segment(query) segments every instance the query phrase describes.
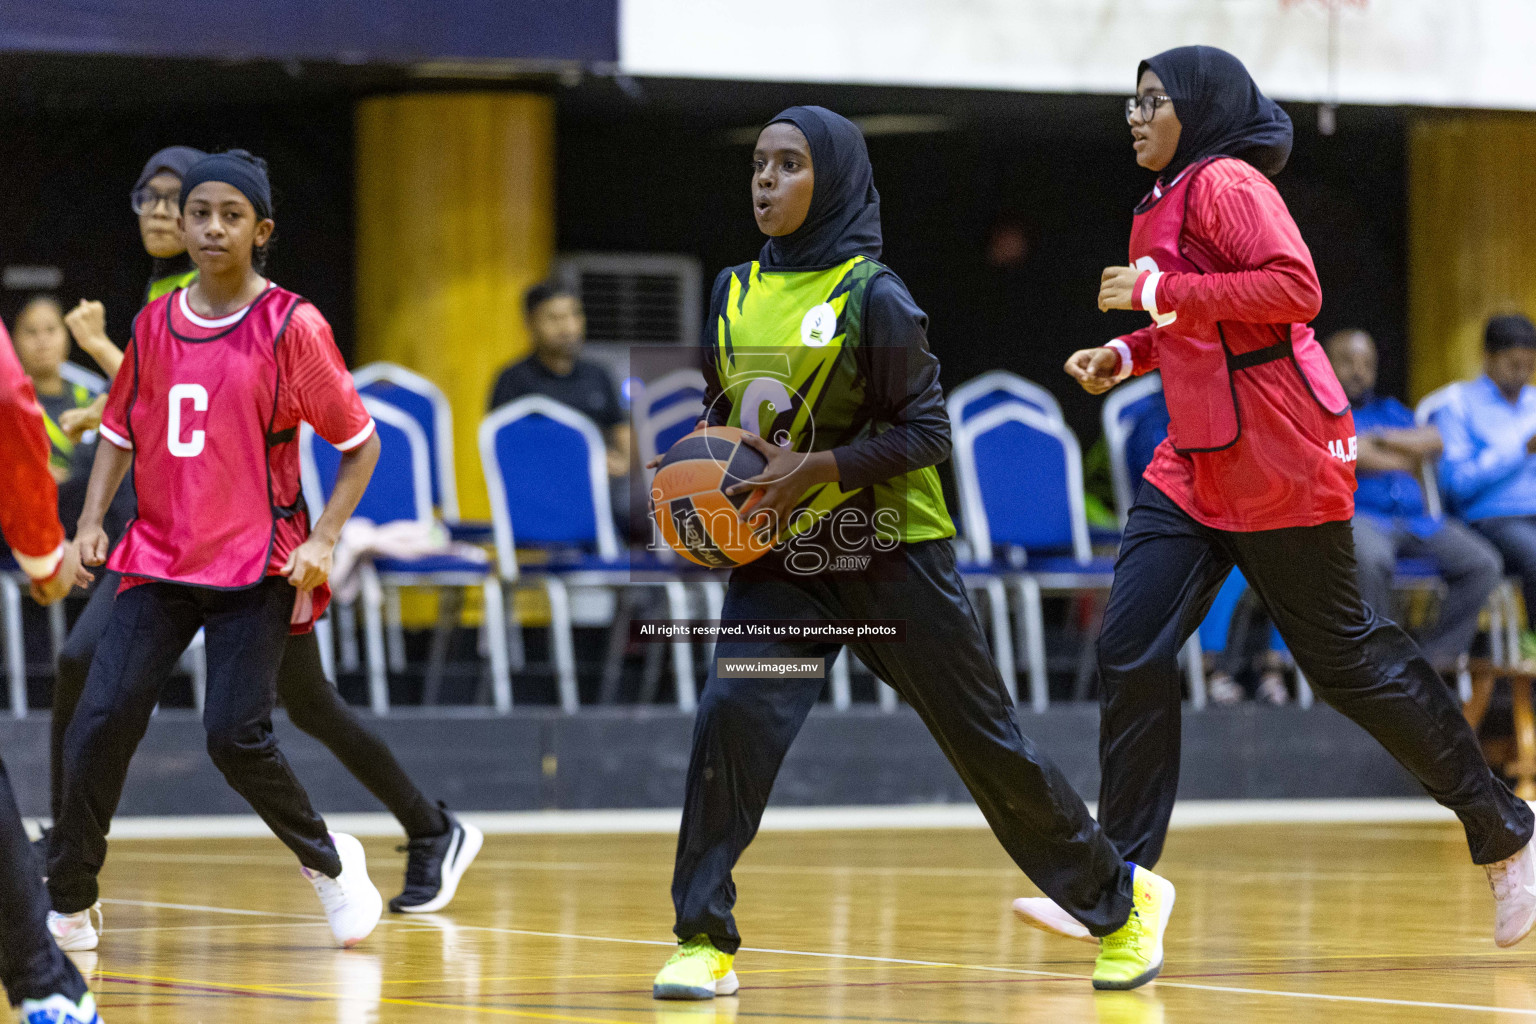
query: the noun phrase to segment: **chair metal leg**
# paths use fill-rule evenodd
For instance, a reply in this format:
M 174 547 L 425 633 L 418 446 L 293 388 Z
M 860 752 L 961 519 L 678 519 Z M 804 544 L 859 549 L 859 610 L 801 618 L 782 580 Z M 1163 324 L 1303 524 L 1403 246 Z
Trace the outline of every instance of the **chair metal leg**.
M 1504 605 L 1504 589 L 1509 584 L 1501 583 L 1491 596 L 1486 606 L 1489 623 L 1490 659 L 1493 664 L 1500 666 L 1508 664 L 1505 656 L 1504 645 L 1505 635 L 1502 621 Z
M 680 712 L 692 713 L 697 707 L 697 695 L 693 656 L 692 641 L 684 636 L 671 642 L 677 703 Z M 688 588 L 682 581 L 670 581 L 663 584 L 669 616 L 675 620 L 686 620 L 689 615 Z
M 400 588 L 396 586 L 384 586 L 387 651 L 389 671 L 402 674 L 406 669 L 406 658 L 401 605 Z
M 17 720 L 27 716 L 27 699 L 25 657 L 23 636 L 20 587 L 13 575 L 2 575 L 0 579 L 0 612 L 3 616 L 3 629 L 6 652 L 6 666 L 9 679 L 9 691 L 12 714 Z
M 201 715 L 206 705 L 207 664 L 206 635 L 204 630 L 199 630 L 184 655 L 190 666 L 191 684 L 194 709 Z
M 579 705 L 571 608 L 568 590 L 560 579 L 547 575 L 540 578 L 549 603 L 550 616 L 551 646 L 561 707 L 567 713 L 576 713 Z
M 349 673 L 358 671 L 361 663 L 357 632 L 356 608 L 354 603 L 337 603 L 335 615 L 339 642 L 339 658 L 341 670 Z
M 1044 633 L 1042 593 L 1038 581 L 1033 576 L 1018 576 L 1016 583 L 1019 599 L 1018 614 L 1018 627 L 1028 668 L 1031 708 L 1036 713 L 1046 712 L 1049 702 L 1048 677 Z
M 460 587 L 438 587 L 437 591 L 438 599 L 438 612 L 430 645 L 424 682 L 422 704 L 433 705 L 439 702 L 443 679 L 446 672 L 447 657 L 453 630 L 461 620 L 464 603 L 464 589 Z M 488 606 L 485 612 L 484 633 L 488 639 L 492 633 L 491 612 Z M 496 654 L 494 647 L 487 648 L 494 665 Z M 500 634 L 505 635 L 504 615 Z M 504 646 L 501 655 L 505 660 L 507 653 Z
M 709 580 L 698 584 L 704 598 L 705 616 L 709 621 L 718 622 L 723 614 L 723 607 L 725 588 L 723 584 L 715 580 Z M 706 664 L 712 665 L 714 657 L 715 641 L 711 639 L 705 643 L 705 652 Z
M 1012 635 L 1007 598 L 1007 589 L 1002 579 L 993 577 L 987 581 L 984 588 L 987 597 L 994 658 L 1011 701 L 1017 705 L 1018 687 Z
M 1207 692 L 1203 661 L 1203 653 L 1197 630 L 1186 643 L 1180 654 L 1185 662 L 1185 673 L 1191 697 L 1191 705 L 1193 710 L 1203 710 L 1207 703 Z
M 49 605 L 47 609 L 51 648 L 55 665 L 62 652 L 67 638 L 67 620 L 63 601 Z
M 1304 709 L 1311 708 L 1315 702 L 1314 693 L 1301 669 L 1297 667 L 1295 671 L 1297 692 L 1297 700 L 1298 706 Z
M 376 573 L 370 564 L 361 569 L 361 600 L 363 607 L 367 670 L 371 706 L 374 713 L 381 716 L 387 715 L 389 707 L 387 665 L 385 645 L 383 615 L 384 600 L 383 589 Z
M 627 650 L 631 627 L 635 614 L 637 600 L 641 595 L 640 588 L 631 586 L 617 588 L 614 617 L 610 627 L 598 695 L 598 704 L 609 705 L 617 702 L 621 685 L 624 657 Z
M 899 706 L 899 696 L 895 690 L 877 676 L 875 676 L 876 691 L 878 706 L 882 713 L 895 713 Z M 846 653 L 850 663 L 850 674 L 855 668 L 868 672 L 869 670 L 850 650 Z
M 833 706 L 836 711 L 848 711 L 851 706 L 851 675 L 849 669 L 849 662 L 853 655 L 844 648 L 840 650 L 833 656 L 828 673 Z
M 326 676 L 334 685 L 337 679 L 333 629 L 334 609 L 328 608 L 324 616 L 315 622 L 313 627 L 315 632 L 323 671 Z
M 526 668 L 527 663 L 521 619 L 516 609 L 516 587 L 504 586 L 503 591 L 508 600 L 506 605 L 507 623 L 506 632 L 508 639 L 509 662 L 512 672 L 521 671 Z
M 506 632 L 506 615 L 500 578 L 490 577 L 482 584 L 485 628 L 489 645 L 493 705 L 497 713 L 504 715 L 511 713 L 513 703 Z
M 1510 665 L 1520 664 L 1521 659 L 1521 643 L 1520 612 L 1518 595 L 1513 582 L 1506 582 L 1504 589 L 1505 612 L 1503 617 L 1506 631 L 1506 654 Z M 1534 613 L 1532 609 L 1526 609 L 1527 617 Z

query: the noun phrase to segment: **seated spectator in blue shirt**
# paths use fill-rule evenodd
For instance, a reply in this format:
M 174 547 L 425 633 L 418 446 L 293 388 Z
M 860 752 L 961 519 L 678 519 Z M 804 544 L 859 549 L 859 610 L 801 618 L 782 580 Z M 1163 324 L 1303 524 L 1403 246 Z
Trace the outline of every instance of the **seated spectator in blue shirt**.
M 1502 565 L 1498 554 L 1489 543 L 1458 521 L 1428 515 L 1420 475 L 1424 462 L 1441 454 L 1442 438 L 1434 426 L 1416 424 L 1413 413 L 1398 399 L 1376 395 L 1377 351 L 1370 334 L 1358 330 L 1337 332 L 1325 340 L 1325 350 L 1352 406 L 1358 442 L 1354 529 L 1358 579 L 1363 600 L 1382 617 L 1395 618 L 1392 612 L 1392 583 L 1398 557 L 1431 558 L 1448 587 L 1437 618 L 1418 640 L 1427 659 L 1443 673 L 1451 673 L 1475 637 L 1480 610 L 1502 578 Z
M 1508 570 L 1521 578 L 1528 615 L 1536 614 L 1536 457 L 1536 389 L 1529 383 L 1536 370 L 1536 327 L 1523 315 L 1492 317 L 1485 327 L 1485 373 L 1481 378 L 1455 385 L 1446 404 L 1433 418 L 1445 441 L 1439 479 L 1456 512 L 1496 546 Z M 1523 648 L 1536 649 L 1528 632 Z

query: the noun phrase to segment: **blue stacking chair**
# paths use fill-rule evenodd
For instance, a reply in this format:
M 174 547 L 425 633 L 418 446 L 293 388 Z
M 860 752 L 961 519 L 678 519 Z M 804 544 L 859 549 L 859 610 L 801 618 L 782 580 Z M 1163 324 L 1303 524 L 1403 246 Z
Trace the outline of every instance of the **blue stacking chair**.
M 488 542 L 491 538 L 490 523 L 467 522 L 461 521 L 457 494 L 452 406 L 440 388 L 428 379 L 404 367 L 389 362 L 376 362 L 358 368 L 353 374 L 354 383 L 361 394 L 383 401 L 410 415 L 421 429 L 427 444 L 430 466 L 431 500 L 441 519 L 455 539 L 471 542 Z
M 496 409 L 481 422 L 478 442 L 492 508 L 495 545 L 502 583 L 512 587 L 528 582 L 544 590 L 550 605 L 553 659 L 562 709 L 572 714 L 579 708 L 570 589 L 582 587 L 615 588 L 634 585 L 662 587 L 671 618 L 688 619 L 687 587 L 672 567 L 647 555 L 621 550 L 611 516 L 604 442 L 600 429 L 582 413 L 544 395 L 528 395 Z M 678 706 L 693 711 L 697 698 L 691 644 L 684 638 L 671 644 Z M 542 560 L 520 565 L 518 551 L 541 554 Z
M 364 611 L 370 702 L 376 714 L 387 714 L 389 705 L 383 619 L 386 590 L 393 591 L 402 586 L 480 587 L 485 601 L 484 623 L 490 652 L 492 699 L 498 713 L 509 713 L 512 705 L 504 600 L 497 576 L 490 563 L 446 555 L 412 559 L 377 558 L 362 567 Z M 375 422 L 381 443 L 379 461 L 354 516 L 380 525 L 403 520 L 433 522 L 430 447 L 416 419 L 387 402 L 364 394 L 363 401 Z M 306 500 L 316 517 L 333 488 L 342 454 L 318 436 L 306 422 L 301 429 L 301 470 Z
M 947 396 L 946 407 L 953 427 L 1001 404 L 1021 403 L 1057 421 L 1065 421 L 1059 403 L 1048 389 L 1007 370 L 993 370 L 982 374 L 953 389 Z
M 1048 703 L 1042 598 L 1043 591 L 1071 592 L 1108 587 L 1113 561 L 1092 554 L 1085 512 L 1080 448 L 1074 434 L 1062 421 L 1021 402 L 1004 401 L 960 422 L 954 430 L 953 453 L 965 536 L 974 566 L 1008 581 L 1017 589 L 1022 643 L 1028 672 L 1033 710 L 1043 711 Z
M 705 379 L 699 370 L 687 369 L 672 372 L 640 386 L 633 405 L 639 456 L 642 465 L 666 451 L 681 438 L 692 431 L 694 425 L 704 412 Z
M 489 544 L 492 538 L 491 523 L 463 521 L 460 517 L 456 482 L 453 410 L 446 396 L 431 380 L 404 367 L 388 362 L 375 362 L 353 371 L 354 384 L 362 394 L 384 401 L 411 416 L 420 427 L 428 446 L 432 504 L 453 539 L 463 542 Z M 426 687 L 428 697 L 438 690 L 450 634 L 463 611 L 463 589 L 454 587 L 438 591 L 438 620 L 434 637 Z M 390 669 L 404 671 L 404 636 L 397 589 L 386 593 L 386 640 Z M 356 668 L 356 642 L 350 633 L 343 633 L 343 663 L 350 669 Z M 344 628 L 351 620 L 343 620 Z

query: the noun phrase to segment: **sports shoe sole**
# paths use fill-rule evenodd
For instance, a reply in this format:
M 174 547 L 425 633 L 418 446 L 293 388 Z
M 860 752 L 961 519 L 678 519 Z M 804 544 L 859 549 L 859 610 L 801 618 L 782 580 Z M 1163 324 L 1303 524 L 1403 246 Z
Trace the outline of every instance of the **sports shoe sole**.
M 1123 991 L 1138 988 L 1152 981 L 1159 976 L 1164 962 L 1163 939 L 1176 899 L 1176 891 L 1171 882 L 1163 879 L 1167 895 L 1162 918 L 1159 924 L 1156 962 L 1146 972 L 1131 979 L 1123 981 L 1101 981 L 1095 978 L 1092 983 L 1094 989 L 1101 991 Z
M 347 840 L 355 847 L 357 860 L 353 867 L 361 874 L 365 888 L 360 889 L 359 895 L 367 897 L 372 921 L 367 930 L 361 934 L 348 936 L 344 938 L 333 935 L 341 948 L 351 948 L 363 942 L 376 928 L 384 910 L 384 901 L 368 874 L 365 853 L 361 844 L 356 838 L 346 834 L 331 833 L 333 843 L 339 848 L 342 844 L 337 839 Z M 377 910 L 371 909 L 377 900 Z
M 1505 941 L 1496 941 L 1496 945 L 1502 948 L 1510 948 L 1518 944 L 1528 936 L 1536 927 L 1536 908 L 1533 908 L 1532 913 L 1520 931 L 1511 938 Z
M 1016 917 L 1029 926 L 1052 935 L 1097 946 L 1099 941 L 1084 927 L 1073 919 L 1068 918 L 1076 930 L 1071 930 L 1044 917 L 1036 916 L 1029 908 L 1034 905 L 1029 898 L 1020 898 L 1013 901 L 1012 908 Z M 1058 908 L 1057 912 L 1066 914 Z
M 484 840 L 483 832 L 476 827 L 461 821 L 458 825 L 463 832 L 463 839 L 458 849 L 445 859 L 441 888 L 434 898 L 423 904 L 399 907 L 397 913 L 431 913 L 445 908 L 453 899 L 462 876 L 481 850 Z
M 653 986 L 653 998 L 660 1000 L 706 1000 L 721 996 L 735 995 L 739 990 L 739 982 L 734 970 L 715 982 L 712 987 L 690 986 L 671 984 L 657 984 Z

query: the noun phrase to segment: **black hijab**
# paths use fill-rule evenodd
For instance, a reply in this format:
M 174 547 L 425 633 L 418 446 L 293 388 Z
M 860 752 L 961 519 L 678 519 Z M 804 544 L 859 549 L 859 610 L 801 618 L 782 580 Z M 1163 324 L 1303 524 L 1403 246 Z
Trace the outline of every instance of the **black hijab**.
M 873 172 L 863 135 L 851 121 L 820 106 L 794 106 L 783 111 L 768 123 L 792 123 L 805 137 L 810 147 L 814 177 L 814 190 L 806 219 L 798 229 L 788 235 L 767 240 L 758 258 L 764 267 L 783 268 L 830 267 L 859 254 L 878 259 L 882 249 L 878 194 L 873 183 Z
M 1207 156 L 1223 155 L 1241 158 L 1269 177 L 1278 174 L 1284 168 L 1292 148 L 1293 126 L 1286 112 L 1262 94 L 1239 59 L 1224 50 L 1207 46 L 1187 46 L 1167 50 L 1140 63 L 1136 78 L 1150 68 L 1161 80 L 1165 91 L 1171 98 L 1183 130 L 1172 161 L 1162 172 L 1163 180 L 1172 181 L 1184 168 Z

